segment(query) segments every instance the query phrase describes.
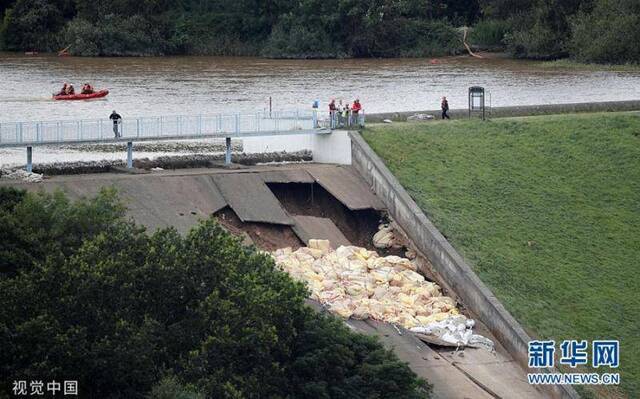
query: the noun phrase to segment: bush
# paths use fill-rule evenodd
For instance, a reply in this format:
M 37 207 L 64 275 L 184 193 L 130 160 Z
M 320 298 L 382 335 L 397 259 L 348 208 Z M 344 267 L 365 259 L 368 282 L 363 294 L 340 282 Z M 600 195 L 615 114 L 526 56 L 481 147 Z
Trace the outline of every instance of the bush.
M 124 17 L 110 13 L 95 24 L 80 18 L 76 18 L 68 24 L 64 32 L 65 42 L 71 45 L 70 50 L 73 54 L 87 56 L 137 56 L 162 55 L 167 48 L 168 44 L 159 28 L 143 17 L 139 15 Z
M 280 21 L 275 25 L 262 53 L 266 56 L 274 58 L 332 58 L 346 55 L 340 43 L 332 41 L 330 35 L 321 27 L 316 24 L 307 24 L 291 15 L 287 15 L 280 19 Z
M 474 45 L 494 47 L 499 47 L 504 45 L 504 40 L 505 36 L 510 30 L 510 25 L 506 20 L 489 19 L 487 20 L 481 20 L 471 29 L 467 40 L 469 44 Z
M 572 22 L 572 37 L 570 43 L 570 50 L 573 57 L 582 62 L 615 63 L 640 62 L 640 49 L 637 45 L 640 41 L 640 2 L 628 0 L 598 0 L 590 13 L 580 13 Z
M 62 194 L 38 195 L 0 191 L 0 195 L 15 204 L 0 208 L 0 231 L 5 249 L 20 248 L 29 261 L 27 266 L 0 275 L 0 373 L 7 380 L 77 380 L 83 397 L 118 398 L 146 397 L 163 398 L 319 397 L 332 398 L 424 398 L 426 385 L 403 363 L 371 337 L 354 334 L 339 319 L 316 313 L 304 304 L 307 289 L 276 269 L 271 257 L 244 247 L 212 220 L 204 221 L 183 238 L 173 229 L 161 230 L 150 236 L 124 217 L 112 191 L 103 193 L 95 199 L 70 204 Z
M 407 24 L 402 40 L 404 41 L 402 48 L 396 56 L 411 57 L 416 57 L 439 56 L 460 54 L 463 50 L 462 37 L 460 32 L 448 23 L 437 21 L 428 21 L 426 22 L 418 22 L 413 24 Z
M 565 54 L 563 44 L 563 37 L 549 27 L 542 23 L 536 23 L 532 28 L 519 30 L 505 36 L 504 40 L 510 53 L 514 56 L 519 58 L 542 59 L 542 60 L 559 58 Z
M 12 7 L 6 10 L 0 34 L 3 39 L 3 44 L 6 49 L 16 51 L 24 50 L 51 51 L 58 49 L 60 44 L 59 43 L 58 33 L 61 29 L 64 23 L 63 15 L 57 6 L 45 0 L 18 0 Z

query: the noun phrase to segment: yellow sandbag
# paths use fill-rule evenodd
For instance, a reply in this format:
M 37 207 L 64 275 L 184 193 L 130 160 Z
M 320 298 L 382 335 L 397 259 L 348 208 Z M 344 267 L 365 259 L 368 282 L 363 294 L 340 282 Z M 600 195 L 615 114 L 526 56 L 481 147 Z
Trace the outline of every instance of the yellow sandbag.
M 311 248 L 320 250 L 324 253 L 328 252 L 331 249 L 329 240 L 315 239 L 310 239 L 308 245 Z
M 347 305 L 343 303 L 339 303 L 339 304 L 332 305 L 330 308 L 331 312 L 345 319 L 347 319 L 351 316 L 353 312 L 352 311 Z
M 398 324 L 402 325 L 404 328 L 409 329 L 415 327 L 419 325 L 419 321 L 411 315 L 403 313 L 398 318 Z
M 348 270 L 356 271 L 360 273 L 366 273 L 368 270 L 368 266 L 366 260 L 357 259 L 355 260 L 350 260 L 348 263 Z
M 393 255 L 391 255 L 384 258 L 387 263 L 394 267 L 401 267 L 399 268 L 415 271 L 417 270 L 417 267 L 409 260 L 408 259 Z
M 398 296 L 398 300 L 402 303 L 408 306 L 412 306 L 413 305 L 415 300 L 412 296 L 402 293 L 401 292 Z
M 443 312 L 441 313 L 437 313 L 430 316 L 418 319 L 422 325 L 427 325 L 432 323 L 441 321 L 449 317 L 450 315 L 449 313 Z M 421 316 L 416 317 L 417 318 Z
M 391 281 L 396 273 L 392 268 L 388 267 L 383 267 L 381 268 L 375 269 L 370 271 L 370 274 L 378 281 L 383 283 L 387 283 Z

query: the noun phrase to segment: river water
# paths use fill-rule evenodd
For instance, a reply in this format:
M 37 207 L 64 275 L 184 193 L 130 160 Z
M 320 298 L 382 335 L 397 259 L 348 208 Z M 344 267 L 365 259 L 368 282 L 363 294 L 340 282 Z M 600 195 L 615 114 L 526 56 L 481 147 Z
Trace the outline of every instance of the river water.
M 251 112 L 267 110 L 271 96 L 274 111 L 309 108 L 314 99 L 319 99 L 323 110 L 331 97 L 350 101 L 359 96 L 367 113 L 437 109 L 441 96 L 447 95 L 451 108 L 466 108 L 468 86 L 483 85 L 491 94 L 491 106 L 500 106 L 640 99 L 640 71 L 624 72 L 541 68 L 540 63 L 499 58 L 479 59 L 468 57 L 449 57 L 437 59 L 271 60 L 258 58 L 224 57 L 91 58 L 0 54 L 0 122 L 106 118 L 115 108 L 123 117 Z M 78 88 L 87 80 L 97 88 L 107 88 L 111 92 L 105 99 L 86 101 L 52 101 L 51 96 L 65 81 L 72 82 Z M 0 153 L 0 164 L 8 162 Z
M 268 109 L 268 100 L 271 95 L 274 109 L 308 108 L 314 99 L 320 99 L 323 108 L 332 97 L 350 100 L 359 97 L 367 112 L 379 112 L 438 109 L 440 96 L 447 95 L 451 108 L 466 108 L 468 86 L 480 85 L 491 91 L 492 106 L 640 99 L 640 72 L 583 71 L 541 68 L 538 63 L 505 59 L 477 59 L 469 57 L 454 57 L 438 59 L 273 60 L 256 58 L 224 57 L 93 58 L 14 55 L 0 53 L 0 121 L 106 118 L 113 109 L 128 117 L 191 114 L 211 114 L 221 112 L 246 112 Z M 105 100 L 62 102 L 52 101 L 50 96 L 65 81 L 73 82 L 77 88 L 87 80 L 97 88 L 108 88 L 111 92 Z

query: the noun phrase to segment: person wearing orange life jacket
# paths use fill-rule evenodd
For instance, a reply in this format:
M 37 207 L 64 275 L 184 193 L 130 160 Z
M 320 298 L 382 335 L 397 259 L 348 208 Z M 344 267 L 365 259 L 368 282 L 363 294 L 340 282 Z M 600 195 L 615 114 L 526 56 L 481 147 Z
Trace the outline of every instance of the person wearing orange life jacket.
M 93 88 L 89 83 L 85 83 L 82 88 L 81 94 L 92 94 L 94 93 L 94 89 Z

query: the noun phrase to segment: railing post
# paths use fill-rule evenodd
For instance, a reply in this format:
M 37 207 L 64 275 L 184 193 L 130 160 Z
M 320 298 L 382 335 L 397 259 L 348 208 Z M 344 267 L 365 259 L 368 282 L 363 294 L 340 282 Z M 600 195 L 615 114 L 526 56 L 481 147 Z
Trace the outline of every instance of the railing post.
M 163 132 L 163 118 L 161 115 L 159 118 L 159 135 L 162 136 Z
M 23 143 L 23 124 L 21 121 L 18 125 L 17 134 L 17 139 L 16 141 L 21 143 L 22 141 Z M 19 140 L 18 138 L 19 136 Z
M 294 129 L 291 130 L 298 130 L 299 124 L 299 111 L 300 110 L 296 109 L 296 121 L 295 119 Z
M 240 131 L 240 115 L 237 113 L 235 116 L 235 131 L 236 135 L 238 135 Z
M 137 125 L 137 131 L 136 135 L 139 139 L 140 135 L 141 119 L 139 118 L 136 119 Z
M 103 120 L 101 119 L 99 120 L 98 121 L 99 139 L 100 140 L 104 139 L 103 138 Z
M 198 115 L 198 134 L 201 135 L 202 135 L 202 114 Z
M 179 116 L 177 116 L 176 119 L 176 123 L 177 135 L 181 135 L 182 129 L 181 121 L 181 117 Z
M 314 109 L 312 112 L 312 119 L 313 127 L 314 129 L 318 128 L 318 120 L 317 109 Z
M 36 123 L 36 142 L 40 142 L 40 131 L 41 125 L 40 123 Z
M 33 147 L 29 146 L 27 148 L 27 158 L 26 171 L 29 173 L 33 172 L 32 171 L 32 148 Z
M 226 147 L 225 158 L 225 165 L 230 165 L 231 163 L 231 139 L 230 137 L 226 137 L 225 140 Z
M 77 122 L 77 136 L 78 140 L 81 140 L 82 137 L 81 132 L 81 126 L 80 122 L 81 121 Z
M 130 141 L 128 142 L 127 143 L 127 168 L 133 168 L 133 161 L 132 146 L 132 142 Z

